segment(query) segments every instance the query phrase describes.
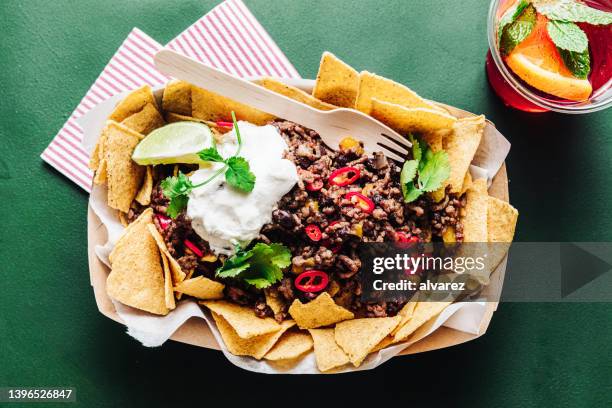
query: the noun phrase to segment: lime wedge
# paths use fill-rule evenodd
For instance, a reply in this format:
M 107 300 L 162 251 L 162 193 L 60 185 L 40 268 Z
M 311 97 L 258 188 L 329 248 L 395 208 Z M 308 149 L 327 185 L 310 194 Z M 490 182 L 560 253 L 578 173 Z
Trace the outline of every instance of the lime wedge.
M 198 157 L 198 152 L 204 149 L 212 146 L 212 135 L 210 130 L 206 125 L 195 122 L 184 121 L 170 124 L 157 129 L 152 132 L 141 141 L 136 147 L 131 158 L 140 165 L 148 165 L 182 163 L 194 163 L 196 164 L 204 162 Z

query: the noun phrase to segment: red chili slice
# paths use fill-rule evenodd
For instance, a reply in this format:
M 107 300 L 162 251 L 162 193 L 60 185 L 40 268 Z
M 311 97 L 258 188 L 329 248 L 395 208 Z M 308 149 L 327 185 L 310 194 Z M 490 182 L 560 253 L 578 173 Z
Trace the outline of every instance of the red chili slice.
M 315 180 L 311 183 L 306 183 L 305 188 L 309 191 L 317 191 L 321 190 L 324 185 L 323 181 L 319 179 L 318 179 L 316 180 Z
M 168 217 L 164 215 L 160 214 L 156 214 L 156 217 L 160 226 L 162 229 L 163 230 L 167 229 L 170 224 L 171 224 L 172 220 Z
M 325 272 L 317 270 L 309 270 L 304 272 L 297 276 L 294 282 L 296 288 L 302 291 L 307 293 L 320 291 L 326 288 L 329 282 L 329 277 Z
M 374 210 L 375 206 L 374 202 L 369 198 L 362 194 L 358 192 L 348 192 L 344 197 L 344 198 L 353 202 L 355 206 L 357 206 L 362 209 L 363 212 L 370 213 Z M 355 200 L 352 199 L 355 198 Z
M 321 240 L 322 236 L 322 233 L 319 227 L 313 224 L 309 225 L 305 227 L 305 232 L 310 239 L 315 242 Z
M 417 236 L 408 236 L 408 234 L 404 232 L 400 231 L 396 231 L 395 234 L 396 243 L 399 248 L 407 248 L 411 246 L 411 245 L 420 241 L 419 237 Z
M 354 167 L 343 167 L 332 172 L 330 176 L 328 181 L 330 185 L 344 186 L 352 184 L 360 178 L 360 170 Z
M 191 250 L 194 254 L 200 258 L 204 256 L 204 255 L 200 248 L 194 244 L 194 243 L 187 239 L 186 238 L 183 242 L 185 246 Z
M 233 124 L 232 122 L 222 121 L 217 121 L 216 124 L 218 127 L 233 128 Z

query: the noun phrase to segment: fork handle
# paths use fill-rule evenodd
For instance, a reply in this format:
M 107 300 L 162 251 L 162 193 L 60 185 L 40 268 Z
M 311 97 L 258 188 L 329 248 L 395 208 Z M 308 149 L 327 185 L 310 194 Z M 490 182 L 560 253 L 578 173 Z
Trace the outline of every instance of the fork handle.
M 170 50 L 165 49 L 155 53 L 154 60 L 156 68 L 161 72 L 169 76 L 184 80 L 192 84 L 244 104 L 284 119 L 298 123 L 310 128 L 315 128 L 322 112 L 302 103 L 273 92 L 251 82 L 226 73 L 215 68 L 203 64 L 183 55 Z

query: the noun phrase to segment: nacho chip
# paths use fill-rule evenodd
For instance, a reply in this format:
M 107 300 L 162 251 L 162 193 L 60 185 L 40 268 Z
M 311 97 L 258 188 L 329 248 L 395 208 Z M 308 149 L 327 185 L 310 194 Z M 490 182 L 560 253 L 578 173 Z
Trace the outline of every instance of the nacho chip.
M 204 120 L 185 115 L 175 113 L 171 112 L 167 112 L 165 115 L 165 118 L 168 123 L 170 123 L 186 121 L 196 122 L 204 124 L 208 126 L 215 126 L 214 122 Z
M 394 344 L 394 339 L 393 335 L 388 335 L 380 341 L 371 351 L 371 353 L 373 353 L 381 350 L 393 344 Z
M 464 179 L 460 194 L 462 195 L 463 194 L 470 188 L 473 182 L 473 180 L 470 171 L 467 171 L 465 176 Z
M 157 108 L 157 103 L 153 94 L 152 89 L 149 85 L 146 85 L 133 91 L 129 94 L 121 101 L 120 101 L 111 114 L 108 119 L 114 121 L 121 122 L 127 118 L 139 112 L 144 108 L 146 104 L 151 104 Z
M 299 357 L 313 348 L 313 341 L 310 334 L 303 332 L 286 332 L 279 340 L 269 352 L 264 357 L 265 359 L 274 361 L 294 359 Z
M 487 228 L 488 242 L 503 242 L 508 243 L 512 242 L 518 217 L 518 211 L 508 203 L 497 198 L 488 196 L 487 221 Z
M 458 119 L 453 127 L 453 131 L 444 141 L 444 150 L 447 152 L 451 166 L 451 173 L 446 185 L 451 185 L 451 192 L 456 193 L 461 191 L 466 172 L 467 172 L 477 150 L 483 136 L 485 123 L 485 118 L 482 114 L 481 116 Z
M 446 307 L 453 302 L 427 302 L 418 302 L 414 310 L 412 317 L 402 326 L 398 326 L 399 328 L 395 330 L 393 342 L 397 343 L 405 340 L 416 330 L 428 321 L 442 312 Z
M 153 170 L 152 166 L 147 166 L 145 175 L 143 183 L 140 189 L 135 198 L 136 201 L 142 205 L 149 205 L 151 201 L 151 197 L 153 185 Z
M 123 225 L 121 226 L 127 227 L 129 224 L 127 216 L 127 214 L 122 212 L 119 212 L 119 217 L 118 215 L 121 224 Z
M 174 80 L 167 84 L 164 90 L 162 98 L 162 109 L 167 112 L 172 112 L 184 115 L 192 115 L 192 85 L 184 81 Z
M 164 288 L 164 278 L 159 250 L 153 238 L 149 232 L 147 226 L 152 224 L 153 211 L 147 208 L 133 223 L 128 226 L 110 254 L 111 270 L 106 282 L 106 289 L 108 296 L 126 305 L 158 315 L 166 315 L 169 311 L 165 301 Z
M 142 110 L 124 119 L 121 123 L 134 131 L 144 135 L 148 135 L 152 131 L 164 125 L 165 122 L 156 105 L 151 103 L 147 103 Z
M 104 131 L 103 133 L 102 131 L 93 150 L 88 166 L 92 170 L 96 171 L 99 169 L 101 162 L 104 158 L 104 144 L 106 139 Z
M 326 326 L 345 320 L 354 318 L 354 314 L 348 310 L 342 307 L 337 305 L 327 292 L 323 292 L 315 299 L 305 304 L 301 303 L 298 299 L 294 300 L 288 311 L 297 324 L 302 329 L 308 329 Z
M 165 255 L 168 260 L 172 277 L 173 284 L 176 285 L 184 280 L 185 280 L 186 274 L 182 270 L 180 264 L 172 256 L 168 250 L 165 243 L 163 238 L 153 223 L 149 228 L 151 234 L 155 240 L 157 245 L 161 252 Z
M 106 159 L 104 159 L 98 163 L 100 164 L 95 172 L 95 175 L 93 181 L 96 184 L 106 184 L 107 182 L 107 164 Z
M 192 116 L 199 119 L 211 121 L 232 121 L 231 112 L 234 110 L 237 120 L 243 120 L 258 125 L 264 125 L 273 119 L 274 116 L 217 94 L 197 87 L 192 87 Z
M 164 274 L 164 285 L 165 303 L 167 308 L 171 310 L 175 309 L 176 305 L 175 301 L 173 288 L 171 274 L 167 258 L 164 254 L 160 252 Z
M 199 302 L 214 312 L 223 317 L 227 322 L 236 332 L 241 338 L 246 339 L 278 332 L 283 327 L 271 318 L 260 318 L 256 316 L 252 309 L 235 304 L 227 301 L 217 300 Z
M 467 202 L 465 208 L 465 215 L 462 219 L 463 228 L 464 242 L 470 242 L 483 243 L 487 242 L 488 237 L 487 228 L 487 214 L 488 202 L 487 181 L 484 179 L 479 179 L 474 181 L 466 193 Z
M 355 105 L 356 109 L 368 115 L 371 113 L 372 103 L 372 97 L 382 101 L 397 104 L 409 108 L 425 108 L 433 110 L 440 110 L 432 103 L 427 101 L 405 86 L 388 79 L 366 71 L 362 71 L 359 75 L 359 89 Z
M 323 372 L 342 366 L 349 363 L 349 359 L 345 352 L 339 347 L 334 338 L 334 331 L 333 327 L 328 329 L 310 329 L 309 331 L 313 339 L 314 345 L 314 351 L 318 369 Z
M 106 163 L 106 167 L 108 191 L 108 206 L 123 212 L 128 212 L 132 202 L 141 186 L 146 171 L 144 167 L 139 165 L 132 161 L 131 157 L 134 149 L 143 137 L 125 126 L 113 121 L 108 121 L 102 132 L 104 140 L 103 150 Z
M 278 291 L 275 289 L 267 288 L 269 289 L 264 289 L 265 299 L 266 299 L 266 303 L 272 310 L 274 314 L 281 312 L 284 310 L 285 303 L 280 299 Z
M 279 325 L 279 328 L 274 332 L 263 335 L 247 338 L 240 337 L 231 324 L 222 316 L 212 311 L 213 317 L 217 325 L 217 327 L 229 352 L 235 355 L 242 355 L 254 357 L 259 360 L 275 345 L 286 330 L 295 325 L 295 322 L 288 320 Z M 253 315 L 253 311 L 249 311 L 256 319 L 260 319 Z
M 398 313 L 399 316 L 401 316 L 401 319 L 397 326 L 394 330 L 395 331 L 399 330 L 399 327 L 403 326 L 407 321 L 411 319 L 414 314 L 414 311 L 418 302 L 414 299 L 416 299 L 416 294 L 412 299 L 412 300 L 407 302 Z
M 274 92 L 308 105 L 319 110 L 331 110 L 336 108 L 335 106 L 321 101 L 300 89 L 290 86 L 271 78 L 264 78 L 259 81 L 259 85 Z
M 355 367 L 359 367 L 368 354 L 398 325 L 402 318 L 400 315 L 394 317 L 368 318 L 354 319 L 338 323 L 335 327 L 334 337 L 336 342 L 348 356 L 350 361 Z
M 225 285 L 219 282 L 217 282 L 203 276 L 197 276 L 199 277 L 184 280 L 174 287 L 175 291 L 200 299 L 206 300 L 211 299 L 223 299 L 223 292 Z
M 318 73 L 313 91 L 313 96 L 317 99 L 335 106 L 341 107 L 354 108 L 359 88 L 359 76 L 358 72 L 332 54 L 326 51 L 322 56 Z
M 412 132 L 428 133 L 445 129 L 450 129 L 457 120 L 456 118 L 446 113 L 431 109 L 423 108 L 407 108 L 397 104 L 381 101 L 373 97 L 370 115 L 384 123 L 398 132 L 404 134 Z

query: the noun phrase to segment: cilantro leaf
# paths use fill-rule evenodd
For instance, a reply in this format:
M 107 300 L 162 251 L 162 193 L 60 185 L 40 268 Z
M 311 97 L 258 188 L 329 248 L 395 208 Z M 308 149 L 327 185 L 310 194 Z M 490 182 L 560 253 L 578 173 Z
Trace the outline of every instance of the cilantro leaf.
M 216 162 L 224 162 L 224 160 L 219 153 L 215 145 L 211 147 L 203 150 L 198 153 L 198 154 L 200 158 L 201 159 L 205 161 Z
M 612 13 L 593 8 L 575 0 L 534 0 L 533 3 L 538 12 L 551 20 L 559 20 L 569 22 L 583 22 L 595 25 L 605 25 L 612 24 Z
M 283 276 L 283 269 L 287 267 L 291 264 L 291 254 L 289 250 L 281 244 L 273 244 L 257 243 L 250 251 L 239 251 L 233 256 L 227 259 L 223 266 L 216 271 L 216 276 L 222 278 L 232 278 L 241 279 L 259 289 L 265 288 L 281 280 Z
M 167 208 L 167 214 L 172 218 L 176 218 L 181 211 L 187 206 L 188 198 L 189 193 L 194 187 L 190 179 L 186 175 L 181 172 L 180 171 L 176 177 L 169 177 L 163 180 L 161 183 L 162 190 L 165 197 L 170 199 L 170 202 Z
M 423 140 L 416 139 L 411 135 L 409 135 L 410 140 L 413 144 L 413 160 L 406 161 L 403 165 L 400 175 L 400 182 L 405 203 L 410 203 L 420 197 L 423 193 L 435 191 L 441 187 L 443 182 L 450 176 L 450 164 L 447 153 L 443 151 L 434 152 Z
M 521 11 L 520 15 L 518 15 L 514 21 L 503 28 L 500 43 L 500 50 L 503 55 L 508 55 L 513 49 L 530 35 L 536 23 L 536 12 L 534 7 L 530 4 Z
M 588 50 L 588 39 L 585 33 L 575 24 L 570 22 L 558 21 L 553 20 L 547 23 L 547 30 L 550 37 L 556 46 L 561 49 L 574 52 L 581 53 Z
M 559 48 L 560 53 L 565 65 L 572 73 L 576 77 L 580 79 L 586 79 L 590 72 L 590 57 L 588 49 L 581 53 L 560 49 Z
M 231 186 L 243 191 L 248 192 L 252 191 L 254 187 L 256 177 L 250 170 L 249 163 L 244 158 L 235 156 L 225 160 L 228 168 L 225 174 L 226 181 Z
M 405 162 L 404 161 L 400 175 L 400 183 L 404 197 L 408 196 L 408 185 L 414 186 L 413 180 L 416 175 L 417 169 L 420 161 L 414 160 L 410 160 Z M 418 144 L 414 144 L 415 147 Z
M 444 151 L 439 151 L 435 153 L 432 153 L 421 170 L 419 172 L 419 184 L 421 185 L 421 189 L 425 192 L 431 192 L 440 188 L 442 184 L 450 175 L 450 165 L 447 153 Z

